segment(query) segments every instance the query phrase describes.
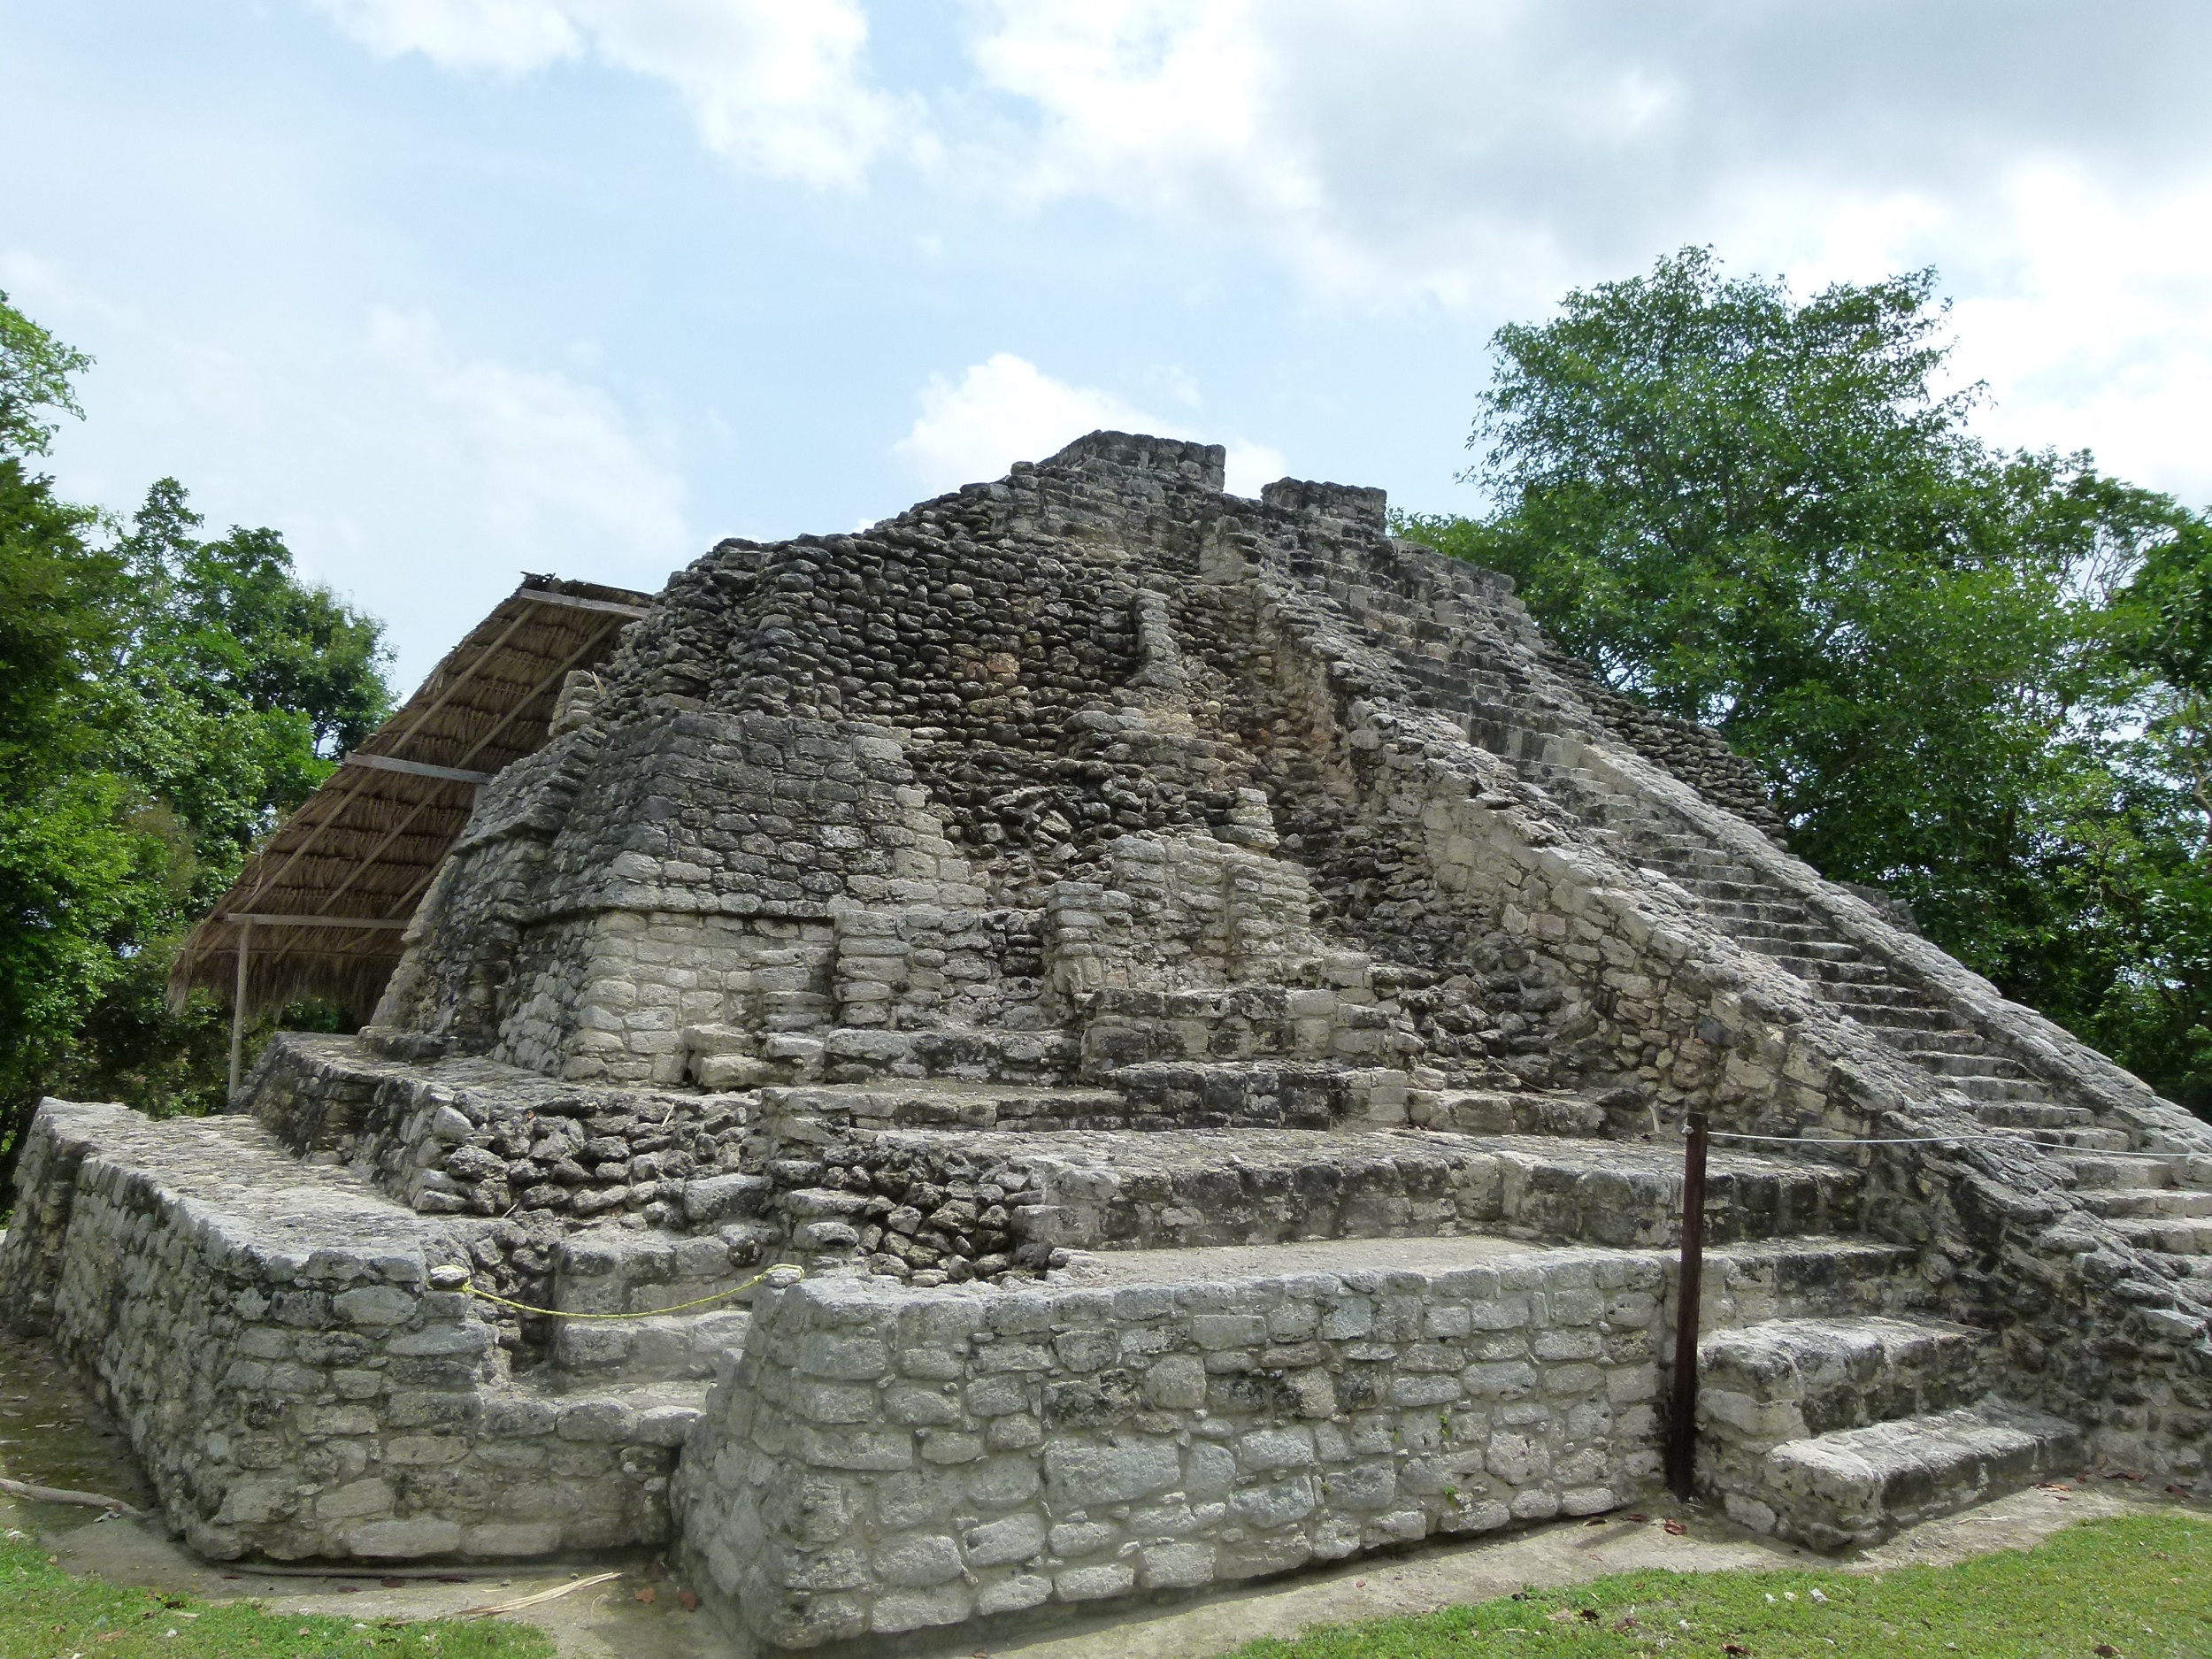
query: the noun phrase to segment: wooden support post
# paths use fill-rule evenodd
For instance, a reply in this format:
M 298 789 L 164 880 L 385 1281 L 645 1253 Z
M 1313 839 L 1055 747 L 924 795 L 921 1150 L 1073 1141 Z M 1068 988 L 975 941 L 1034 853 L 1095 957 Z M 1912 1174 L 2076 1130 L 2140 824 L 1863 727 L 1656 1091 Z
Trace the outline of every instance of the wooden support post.
M 1675 1341 L 1673 1386 L 1670 1401 L 1665 1477 L 1674 1495 L 1686 1501 L 1693 1495 L 1698 1379 L 1698 1345 L 1705 1222 L 1704 1202 L 1708 1147 L 1708 1118 L 1703 1112 L 1692 1112 L 1687 1117 Z
M 249 969 L 253 923 L 242 920 L 238 925 L 234 1006 L 228 1064 L 228 1103 L 234 1103 L 242 1084 L 242 1047 L 248 995 Z

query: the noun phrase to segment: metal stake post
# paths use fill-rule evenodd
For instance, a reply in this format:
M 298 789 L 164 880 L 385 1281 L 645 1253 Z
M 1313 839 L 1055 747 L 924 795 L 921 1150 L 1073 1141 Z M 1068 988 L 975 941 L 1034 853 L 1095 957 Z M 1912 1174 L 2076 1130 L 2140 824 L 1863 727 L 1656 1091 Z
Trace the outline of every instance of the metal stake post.
M 1700 1310 L 1704 1238 L 1704 1200 L 1708 1146 L 1708 1118 L 1703 1112 L 1693 1112 L 1687 1117 L 1673 1379 L 1666 1450 L 1667 1483 L 1676 1496 L 1686 1500 L 1692 1496 L 1694 1456 Z
M 241 1087 L 243 1032 L 248 991 L 250 956 L 253 925 L 250 920 L 238 923 L 234 1007 L 228 1064 L 228 1101 L 234 1101 Z

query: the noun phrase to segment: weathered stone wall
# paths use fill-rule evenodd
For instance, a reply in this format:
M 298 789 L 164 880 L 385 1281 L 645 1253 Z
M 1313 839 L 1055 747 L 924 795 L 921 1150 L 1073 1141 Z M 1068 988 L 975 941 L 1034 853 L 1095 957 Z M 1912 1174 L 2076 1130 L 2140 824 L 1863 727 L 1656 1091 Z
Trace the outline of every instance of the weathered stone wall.
M 547 852 L 598 751 L 598 732 L 588 727 L 563 732 L 535 753 L 512 764 L 480 789 L 469 822 L 412 917 L 404 939 L 408 949 L 380 1001 L 373 1025 L 387 1031 L 405 1032 L 423 1052 L 440 1052 L 449 1044 L 464 1052 L 482 1052 L 494 1046 L 517 991 L 517 968 L 524 952 L 533 897 Z
M 764 1294 L 744 1355 L 730 1355 L 687 1450 L 674 1495 L 687 1567 L 757 1639 L 803 1647 L 1156 1589 L 1199 1587 L 1432 1537 L 1612 1508 L 1654 1482 L 1673 1262 L 1662 1253 L 1517 1250 L 1500 1244 L 1446 1263 L 1418 1260 L 1223 1281 L 1122 1279 L 1069 1286 L 902 1293 L 869 1280 L 812 1280 Z M 1855 1245 L 1839 1255 L 1753 1247 L 1709 1257 L 1703 1299 L 1712 1329 L 1827 1310 L 1906 1310 L 1919 1301 L 1909 1251 Z
M 0 1279 L 11 1322 L 48 1336 L 117 1418 L 186 1543 L 211 1559 L 525 1555 L 662 1540 L 667 1533 L 666 1482 L 694 1409 L 646 1409 L 588 1395 L 543 1396 L 508 1386 L 500 1333 L 462 1291 L 480 1220 L 428 1221 L 335 1177 L 303 1184 L 297 1166 L 245 1119 L 152 1126 L 126 1108 L 48 1102 L 35 1119 L 24 1167 L 36 1212 L 0 1242 Z
M 681 1081 L 683 1026 L 788 1014 L 799 998 L 817 1025 L 830 1021 L 832 910 L 839 902 L 972 905 L 982 901 L 892 738 L 787 718 L 659 712 L 612 731 L 588 724 L 534 774 L 487 797 L 410 935 L 411 951 L 378 1013 L 377 1027 L 441 1038 L 553 1076 L 624 1081 Z M 559 766 L 587 752 L 594 764 L 578 779 Z
M 764 1299 L 747 1351 L 718 1383 L 687 1454 L 680 1498 L 687 1552 L 759 1638 L 795 1646 L 951 1623 L 974 1616 L 1256 1576 L 1430 1535 L 1608 1509 L 1654 1474 L 1663 1263 L 1549 1256 L 1449 1272 L 1348 1272 L 1246 1283 L 992 1294 L 893 1294 L 860 1281 L 811 1282 Z
M 1041 910 L 911 904 L 893 908 L 841 902 L 833 905 L 834 958 L 831 967 L 833 1006 L 825 1023 L 848 1027 L 878 1027 L 907 1031 L 951 1028 L 1039 1031 L 1057 1025 L 1050 1012 L 1040 1005 L 1044 993 L 1043 914 Z

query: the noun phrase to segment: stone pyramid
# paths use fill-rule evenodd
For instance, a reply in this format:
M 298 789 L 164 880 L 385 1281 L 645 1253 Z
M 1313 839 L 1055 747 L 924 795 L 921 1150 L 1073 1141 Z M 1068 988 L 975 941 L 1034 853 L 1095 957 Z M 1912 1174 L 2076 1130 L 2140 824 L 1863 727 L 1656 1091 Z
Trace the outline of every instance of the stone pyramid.
M 358 1038 L 280 1038 L 232 1118 L 152 1125 L 117 1108 L 50 1102 L 36 1125 L 0 1276 L 14 1318 L 52 1337 L 124 1417 L 177 1525 L 211 1555 L 486 1556 L 665 1541 L 718 1613 L 768 1645 L 803 1647 L 1271 1573 L 1423 1538 L 1609 1510 L 1651 1488 L 1665 1423 L 1686 1114 L 1726 1132 L 1709 1179 L 1698 1477 L 1704 1494 L 1758 1529 L 1838 1548 L 2096 1457 L 2193 1479 L 2212 1432 L 2212 1132 L 1927 944 L 1882 895 L 1832 886 L 1792 856 L 1755 775 L 1715 737 L 1614 695 L 1543 639 L 1502 578 L 1391 537 L 1380 491 L 1284 480 L 1253 501 L 1224 493 L 1221 449 L 1105 432 L 854 534 L 723 544 L 674 578 L 603 672 L 570 686 L 546 746 L 495 779 L 421 906 L 374 1021 Z

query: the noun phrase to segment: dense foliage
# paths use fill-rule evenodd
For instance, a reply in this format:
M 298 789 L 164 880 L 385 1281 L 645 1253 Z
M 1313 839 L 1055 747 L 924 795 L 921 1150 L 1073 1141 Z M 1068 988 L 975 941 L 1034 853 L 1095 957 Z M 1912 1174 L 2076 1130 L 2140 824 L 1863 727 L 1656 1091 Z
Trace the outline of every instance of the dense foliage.
M 1650 274 L 1570 294 L 1551 322 L 1503 327 L 1472 440 L 1492 510 L 1481 518 L 1410 518 L 1403 532 L 1514 576 L 1535 616 L 1619 689 L 1717 729 L 1763 771 L 1801 853 L 1833 878 L 1882 885 L 1907 899 L 1932 939 L 2200 1111 L 2212 1098 L 2212 525 L 2166 496 L 2105 477 L 2086 455 L 1998 452 L 1968 429 L 1976 390 L 1939 390 L 1949 348 L 1932 272 L 1832 288 L 1800 303 L 1778 282 L 1724 277 L 1709 253 L 1693 250 L 1660 261 Z
M 58 498 L 50 479 L 35 470 L 62 413 L 76 413 L 69 382 L 89 364 L 0 297 L 0 772 L 8 781 L 0 801 L 0 1170 L 39 1094 L 58 1089 L 167 1110 L 215 1104 L 220 1088 L 223 1026 L 210 1002 L 174 1014 L 161 1004 L 162 980 L 180 935 L 230 883 L 250 846 L 326 776 L 339 753 L 380 722 L 388 708 L 379 624 L 299 580 L 276 532 L 245 528 L 207 541 L 180 486 L 161 480 L 127 526 Z

